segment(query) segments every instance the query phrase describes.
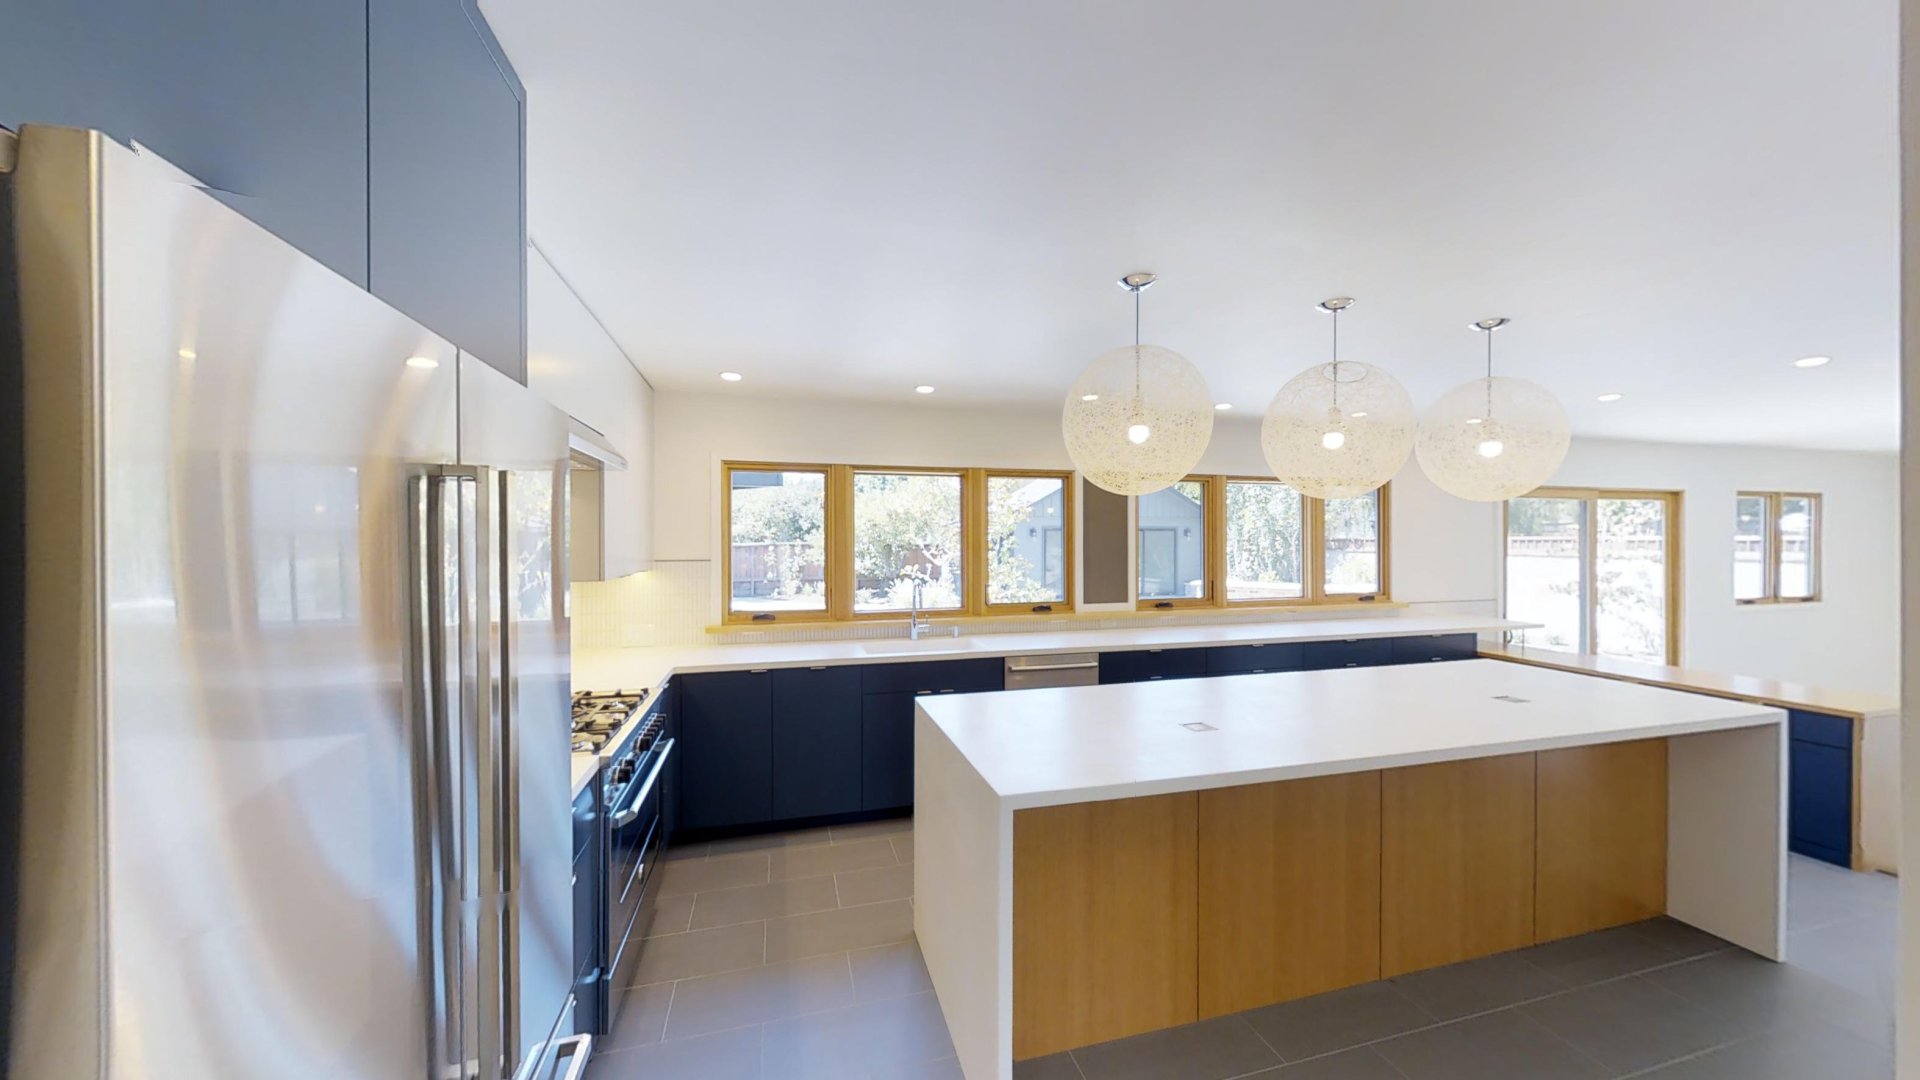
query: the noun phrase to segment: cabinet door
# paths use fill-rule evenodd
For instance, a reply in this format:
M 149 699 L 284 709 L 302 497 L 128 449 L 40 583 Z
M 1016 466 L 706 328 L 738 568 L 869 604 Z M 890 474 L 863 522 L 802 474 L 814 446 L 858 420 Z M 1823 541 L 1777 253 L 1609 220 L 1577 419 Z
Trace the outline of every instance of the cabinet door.
M 1841 866 L 1851 865 L 1852 837 L 1852 749 L 1795 739 L 1790 741 L 1789 848 L 1794 852 Z
M 1473 634 L 1449 634 L 1445 635 L 1422 635 L 1389 639 L 1392 664 L 1401 664 L 1435 662 L 1478 658 L 1477 636 Z
M 680 829 L 697 829 L 767 822 L 772 819 L 772 720 L 771 679 L 767 671 L 690 674 L 680 681 L 681 732 L 676 752 L 680 757 Z
M 1303 670 L 1315 670 L 1386 665 L 1392 662 L 1391 638 L 1309 642 L 1305 644 Z
M 1207 649 L 1154 649 L 1100 654 L 1100 683 L 1105 684 L 1152 681 L 1203 676 L 1207 673 Z
M 679 704 L 681 693 L 678 677 L 669 680 L 661 687 L 659 700 L 655 707 L 664 721 L 667 736 L 675 740 L 675 749 L 668 761 L 663 776 L 666 788 L 662 798 L 663 825 L 670 843 L 676 829 L 680 827 L 681 817 L 680 805 L 682 752 L 680 748 L 681 722 Z
M 1302 645 L 1286 643 L 1214 646 L 1207 650 L 1207 675 L 1218 675 L 1293 671 L 1300 670 L 1303 660 Z
M 863 739 L 859 667 L 782 669 L 772 672 L 773 728 L 773 816 L 776 821 L 854 812 L 862 809 Z
M 914 715 L 916 694 L 909 691 L 864 695 L 861 718 L 862 810 L 884 810 L 910 807 L 913 801 Z

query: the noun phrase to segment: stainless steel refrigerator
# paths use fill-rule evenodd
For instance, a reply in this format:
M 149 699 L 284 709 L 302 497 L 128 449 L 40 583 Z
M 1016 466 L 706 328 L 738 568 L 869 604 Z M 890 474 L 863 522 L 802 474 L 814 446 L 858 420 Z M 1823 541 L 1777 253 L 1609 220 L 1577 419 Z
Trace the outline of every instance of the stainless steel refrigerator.
M 5 576 L 17 589 L 19 687 L 6 726 L 13 841 L 0 887 L 12 895 L 4 1059 L 9 1080 L 515 1078 L 554 1073 L 572 1030 L 565 513 L 566 423 L 561 412 L 259 228 L 161 162 L 90 131 L 28 126 L 3 151 L 5 255 L 7 406 L 21 417 L 11 498 L 24 526 L 4 532 Z

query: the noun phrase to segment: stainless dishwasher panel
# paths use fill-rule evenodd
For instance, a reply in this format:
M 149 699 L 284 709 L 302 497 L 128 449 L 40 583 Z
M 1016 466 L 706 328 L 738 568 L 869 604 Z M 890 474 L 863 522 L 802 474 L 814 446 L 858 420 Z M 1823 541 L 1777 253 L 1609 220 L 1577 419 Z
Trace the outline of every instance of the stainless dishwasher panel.
M 1010 690 L 1037 688 L 1097 685 L 1099 677 L 1099 658 L 1097 653 L 1068 653 L 1009 657 L 1005 661 L 1005 689 Z

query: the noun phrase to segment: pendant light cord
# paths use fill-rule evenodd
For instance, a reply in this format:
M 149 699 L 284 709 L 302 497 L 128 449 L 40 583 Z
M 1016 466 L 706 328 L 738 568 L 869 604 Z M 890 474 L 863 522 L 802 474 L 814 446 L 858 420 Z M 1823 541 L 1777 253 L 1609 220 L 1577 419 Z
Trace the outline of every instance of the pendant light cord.
M 1141 288 L 1132 289 L 1135 302 L 1135 334 L 1134 351 L 1135 369 L 1134 410 L 1137 415 L 1141 410 L 1141 320 Z
M 1492 410 L 1493 346 L 1494 329 L 1486 331 L 1487 346 L 1486 351 L 1486 396 L 1485 419 L 1490 421 Z
M 1337 411 L 1339 406 L 1340 374 L 1339 369 L 1338 334 L 1338 322 L 1341 312 L 1341 308 L 1335 308 L 1331 311 L 1332 319 L 1332 379 L 1333 383 L 1332 396 L 1332 408 Z

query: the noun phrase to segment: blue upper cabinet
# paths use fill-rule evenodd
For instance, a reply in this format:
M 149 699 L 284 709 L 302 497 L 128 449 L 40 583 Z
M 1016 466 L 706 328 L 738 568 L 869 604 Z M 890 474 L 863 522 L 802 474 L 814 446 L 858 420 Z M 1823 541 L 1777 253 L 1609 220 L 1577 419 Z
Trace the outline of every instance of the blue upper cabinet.
M 22 0 L 6 4 L 0 23 L 7 58 L 0 66 L 0 125 L 39 123 L 98 129 L 121 141 L 142 143 L 211 187 L 239 211 L 362 287 L 367 286 L 367 46 L 365 5 L 284 0 L 199 0 L 188 4 L 124 0 Z
M 490 365 L 525 382 L 524 92 L 481 17 L 463 0 L 376 0 L 368 9 L 369 118 L 368 175 L 371 291 Z

